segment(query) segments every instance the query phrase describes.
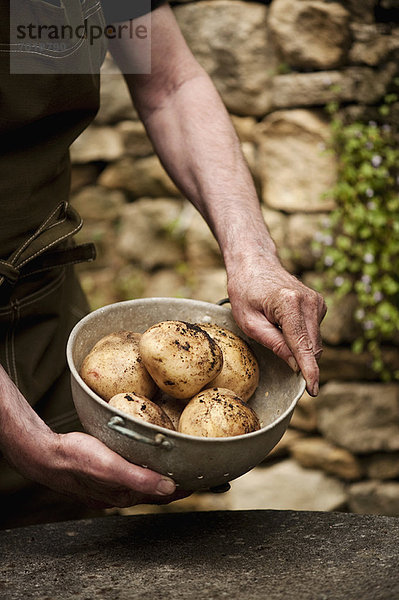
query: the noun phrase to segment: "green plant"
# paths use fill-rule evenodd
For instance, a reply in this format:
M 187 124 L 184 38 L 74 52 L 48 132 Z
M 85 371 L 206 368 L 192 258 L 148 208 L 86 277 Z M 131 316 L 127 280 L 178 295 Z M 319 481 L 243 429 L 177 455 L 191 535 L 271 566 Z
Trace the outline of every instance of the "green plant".
M 399 330 L 399 163 L 398 132 L 395 126 L 389 123 L 390 108 L 397 100 L 397 94 L 388 94 L 379 110 L 379 122 L 356 122 L 346 125 L 339 115 L 339 108 L 335 103 L 327 107 L 332 117 L 333 146 L 338 162 L 338 176 L 336 185 L 329 193 L 335 200 L 336 206 L 329 218 L 328 226 L 317 234 L 313 247 L 319 258 L 319 266 L 325 273 L 328 288 L 339 298 L 353 292 L 357 295 L 358 307 L 354 318 L 361 324 L 362 333 L 353 344 L 353 350 L 358 353 L 366 350 L 371 353 L 373 370 L 384 380 L 399 379 L 399 371 L 392 373 L 384 362 L 382 352 L 382 344 L 391 340 Z

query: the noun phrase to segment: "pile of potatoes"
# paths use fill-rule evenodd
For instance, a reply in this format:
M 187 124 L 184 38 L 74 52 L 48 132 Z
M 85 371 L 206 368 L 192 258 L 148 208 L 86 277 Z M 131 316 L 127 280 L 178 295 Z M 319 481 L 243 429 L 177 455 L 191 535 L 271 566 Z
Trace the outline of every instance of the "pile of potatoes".
M 84 360 L 80 372 L 81 377 L 90 388 L 112 406 L 132 416 L 153 424 L 194 436 L 219 437 L 242 435 L 260 429 L 259 419 L 251 407 L 246 404 L 257 388 L 259 381 L 259 368 L 255 355 L 245 341 L 225 328 L 208 324 L 201 325 L 174 320 L 157 323 L 141 334 L 130 331 L 119 331 L 106 336 L 96 343 Z

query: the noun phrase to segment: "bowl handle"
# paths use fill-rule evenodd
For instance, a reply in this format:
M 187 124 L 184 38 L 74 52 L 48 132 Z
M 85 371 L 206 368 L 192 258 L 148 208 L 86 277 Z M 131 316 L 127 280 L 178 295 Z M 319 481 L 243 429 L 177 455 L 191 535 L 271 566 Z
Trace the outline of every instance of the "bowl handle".
M 167 438 L 162 434 L 159 433 L 154 436 L 156 437 L 152 439 L 131 430 L 125 427 L 125 420 L 118 416 L 114 416 L 108 421 L 107 425 L 110 429 L 114 430 L 123 435 L 135 441 L 155 446 L 162 448 L 166 450 L 171 450 L 174 446 L 173 442 Z

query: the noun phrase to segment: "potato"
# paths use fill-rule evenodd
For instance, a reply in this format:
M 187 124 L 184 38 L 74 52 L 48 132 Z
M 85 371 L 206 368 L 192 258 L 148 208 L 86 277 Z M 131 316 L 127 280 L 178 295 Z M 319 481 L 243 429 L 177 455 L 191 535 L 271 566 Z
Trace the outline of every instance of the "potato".
M 246 434 L 260 429 L 259 419 L 251 407 L 246 404 L 232 391 L 224 388 L 213 388 L 202 391 L 191 400 L 184 409 L 179 422 L 178 431 L 189 435 L 207 437 L 226 437 Z
M 149 328 L 142 336 L 139 346 L 140 353 L 147 369 L 161 390 L 175 398 L 187 400 L 195 395 L 221 371 L 223 362 L 222 352 L 218 345 L 204 330 L 197 326 L 186 322 L 170 320 L 158 323 Z
M 174 431 L 175 429 L 171 421 L 164 411 L 152 401 L 145 397 L 131 392 L 123 392 L 112 397 L 109 402 L 109 405 L 116 408 L 130 416 L 140 419 L 146 422 L 166 428 Z
M 155 398 L 154 402 L 165 412 L 172 422 L 176 430 L 177 430 L 180 417 L 185 405 L 184 401 L 173 398 L 162 392 L 159 398 Z
M 199 326 L 206 331 L 217 343 L 223 352 L 223 367 L 221 372 L 205 388 L 216 387 L 226 388 L 235 392 L 243 401 L 247 401 L 254 393 L 259 383 L 259 365 L 253 352 L 245 341 L 227 329 L 217 325 L 205 324 Z
M 81 377 L 90 388 L 105 400 L 108 400 L 117 394 L 131 389 L 137 394 L 152 398 L 157 390 L 156 386 L 145 367 L 139 354 L 139 342 L 141 334 L 128 331 L 120 331 L 107 335 L 98 341 L 84 360 L 80 372 Z

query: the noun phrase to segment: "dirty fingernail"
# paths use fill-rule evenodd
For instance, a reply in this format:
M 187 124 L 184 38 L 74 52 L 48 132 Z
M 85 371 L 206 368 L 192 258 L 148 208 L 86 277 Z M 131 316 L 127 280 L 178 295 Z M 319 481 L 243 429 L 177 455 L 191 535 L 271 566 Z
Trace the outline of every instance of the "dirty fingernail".
M 287 362 L 293 371 L 297 373 L 299 372 L 299 367 L 294 357 L 290 357 Z
M 156 490 L 158 495 L 170 495 L 175 492 L 176 487 L 174 482 L 170 479 L 164 478 L 159 481 L 159 482 Z
M 313 395 L 316 396 L 319 392 L 319 386 L 318 382 L 316 382 L 313 387 Z

